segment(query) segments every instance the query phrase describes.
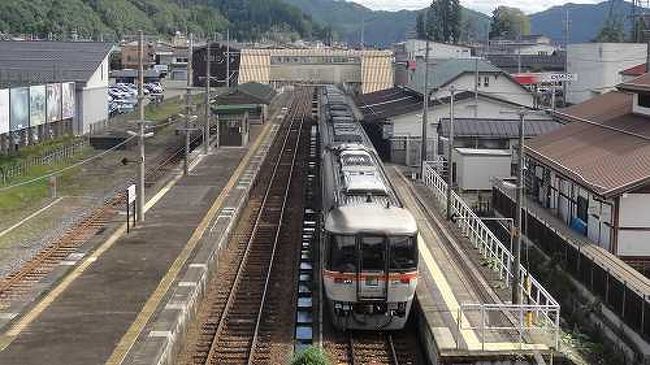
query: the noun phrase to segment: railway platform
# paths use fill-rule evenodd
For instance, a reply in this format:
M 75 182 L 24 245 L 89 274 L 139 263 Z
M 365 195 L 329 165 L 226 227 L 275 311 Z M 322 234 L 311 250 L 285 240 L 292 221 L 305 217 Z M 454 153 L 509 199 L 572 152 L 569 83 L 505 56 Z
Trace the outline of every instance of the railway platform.
M 509 252 L 492 242 L 482 248 L 479 237 L 488 238 L 487 232 L 480 232 L 478 237 L 473 237 L 468 230 L 446 220 L 444 204 L 440 204 L 443 197 L 439 181 L 429 185 L 407 179 L 405 171 L 396 166 L 387 166 L 387 172 L 404 206 L 414 214 L 420 231 L 419 244 L 421 272 L 417 290 L 418 321 L 417 325 L 425 352 L 433 364 L 459 363 L 484 364 L 509 362 L 540 364 L 552 356 L 558 345 L 558 330 L 559 308 L 551 297 L 539 286 L 531 289 L 533 300 L 525 300 L 525 306 L 512 306 L 510 299 L 511 287 L 507 286 L 509 267 L 507 263 Z M 477 232 L 478 222 L 471 222 L 470 212 L 463 212 L 458 201 L 454 206 L 457 216 L 457 222 L 467 219 L 473 231 Z M 524 293 L 524 298 L 531 298 Z
M 0 334 L 0 364 L 13 365 L 41 364 L 45 362 L 51 365 L 122 364 L 131 349 L 138 346 L 141 333 L 151 318 L 160 313 L 158 305 L 178 293 L 172 289 L 187 286 L 177 279 L 183 275 L 196 275 L 185 271 L 187 261 L 201 251 L 200 243 L 209 240 L 217 241 L 224 220 L 229 218 L 237 207 L 229 206 L 233 194 L 242 196 L 250 184 L 274 136 L 276 126 L 270 123 L 264 126 L 254 127 L 254 137 L 248 147 L 218 149 L 210 154 L 197 157 L 192 164 L 189 176 L 176 176 L 147 202 L 146 222 L 126 234 L 126 224 L 116 223 L 115 229 L 92 249 L 77 254 L 73 259 L 62 262 L 68 272 L 57 280 L 48 292 L 30 303 L 22 313 L 0 313 L 0 317 L 6 322 Z

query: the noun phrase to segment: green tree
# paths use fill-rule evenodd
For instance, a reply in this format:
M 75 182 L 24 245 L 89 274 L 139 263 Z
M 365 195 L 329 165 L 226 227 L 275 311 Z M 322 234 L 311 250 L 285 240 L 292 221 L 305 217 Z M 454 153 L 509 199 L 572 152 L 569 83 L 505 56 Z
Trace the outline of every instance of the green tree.
M 499 6 L 493 11 L 492 16 L 490 33 L 489 34 L 491 38 L 503 37 L 504 38 L 514 39 L 522 35 L 526 35 L 530 33 L 530 19 L 520 9 L 506 6 Z
M 599 31 L 595 39 L 593 39 L 597 42 L 602 42 L 619 43 L 625 41 L 625 32 L 624 21 L 623 17 L 619 14 L 615 14 L 610 6 L 609 14 L 605 22 Z
M 437 42 L 450 43 L 456 43 L 459 41 L 461 32 L 461 8 L 459 0 L 434 0 L 424 14 L 418 14 L 416 22 L 416 29 L 420 37 L 427 37 Z

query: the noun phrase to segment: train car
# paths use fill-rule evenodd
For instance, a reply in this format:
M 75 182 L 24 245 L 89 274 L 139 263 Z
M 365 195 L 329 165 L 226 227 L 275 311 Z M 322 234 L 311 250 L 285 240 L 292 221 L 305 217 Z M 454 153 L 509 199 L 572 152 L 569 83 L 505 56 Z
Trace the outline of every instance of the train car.
M 321 93 L 321 109 L 320 126 L 322 153 L 321 161 L 322 217 L 321 250 L 322 278 L 329 309 L 335 326 L 341 329 L 384 330 L 394 330 L 403 328 L 408 318 L 417 283 L 418 252 L 417 247 L 417 226 L 415 220 L 408 210 L 404 209 L 385 174 L 381 161 L 359 122 L 355 118 L 345 96 L 335 87 L 326 87 Z

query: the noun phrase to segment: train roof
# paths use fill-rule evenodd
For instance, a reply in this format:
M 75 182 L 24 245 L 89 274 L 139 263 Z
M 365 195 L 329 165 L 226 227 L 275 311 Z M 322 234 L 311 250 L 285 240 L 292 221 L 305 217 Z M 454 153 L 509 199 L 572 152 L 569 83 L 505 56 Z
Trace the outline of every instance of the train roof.
M 417 233 L 417 225 L 415 219 L 409 211 L 403 208 L 393 206 L 378 208 L 377 206 L 360 205 L 344 206 L 330 210 L 325 223 L 325 228 L 328 232 L 336 234 L 343 234 L 372 233 L 380 235 L 402 235 L 411 236 Z

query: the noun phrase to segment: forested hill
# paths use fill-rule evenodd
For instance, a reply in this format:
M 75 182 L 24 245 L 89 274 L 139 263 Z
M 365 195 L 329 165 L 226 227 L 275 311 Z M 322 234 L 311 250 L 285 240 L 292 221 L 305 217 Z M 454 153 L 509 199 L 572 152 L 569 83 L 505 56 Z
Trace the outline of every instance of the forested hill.
M 249 40 L 272 34 L 291 34 L 302 38 L 321 37 L 321 28 L 299 9 L 280 0 L 5 0 L 0 2 L 0 32 L 7 34 L 33 34 L 43 37 L 68 38 L 74 33 L 83 38 L 111 40 L 118 39 L 125 35 L 133 34 L 140 29 L 149 34 L 172 34 L 177 31 L 189 30 L 196 34 L 203 35 L 224 31 L 229 26 L 236 38 Z
M 410 11 L 404 10 L 395 12 L 383 11 L 374 11 L 351 1 L 331 0 L 283 0 L 286 2 L 299 8 L 305 13 L 311 15 L 315 21 L 329 25 L 339 38 L 352 44 L 359 44 L 363 27 L 364 29 L 364 44 L 384 47 L 396 42 L 405 40 L 410 35 L 415 34 L 417 11 Z M 461 28 L 463 31 L 462 40 L 470 40 L 484 39 L 488 28 L 489 20 L 488 16 L 463 7 Z

